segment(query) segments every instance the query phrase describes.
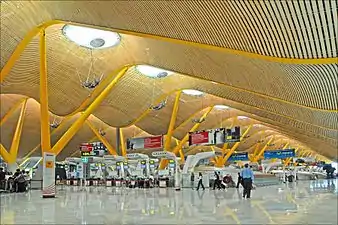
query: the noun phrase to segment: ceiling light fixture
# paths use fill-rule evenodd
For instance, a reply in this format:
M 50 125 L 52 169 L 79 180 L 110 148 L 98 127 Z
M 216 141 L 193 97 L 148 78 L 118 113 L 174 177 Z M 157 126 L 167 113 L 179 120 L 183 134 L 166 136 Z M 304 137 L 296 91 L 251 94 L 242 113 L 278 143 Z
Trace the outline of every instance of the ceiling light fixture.
M 230 108 L 230 107 L 223 105 L 215 105 L 214 108 L 218 110 L 225 110 Z
M 84 47 L 92 49 L 102 49 L 115 46 L 116 45 L 120 43 L 121 38 L 119 34 L 118 33 L 109 31 L 80 26 L 70 25 L 69 26 L 68 24 L 63 27 L 62 31 L 63 33 L 68 39 L 81 46 Z
M 155 67 L 147 65 L 138 65 L 135 67 L 137 71 L 144 75 L 148 77 L 155 78 L 163 78 L 172 75 L 173 73 L 174 72 L 170 71 Z
M 186 89 L 181 91 L 183 92 L 183 93 L 187 95 L 196 96 L 202 96 L 204 93 L 200 91 L 191 89 Z

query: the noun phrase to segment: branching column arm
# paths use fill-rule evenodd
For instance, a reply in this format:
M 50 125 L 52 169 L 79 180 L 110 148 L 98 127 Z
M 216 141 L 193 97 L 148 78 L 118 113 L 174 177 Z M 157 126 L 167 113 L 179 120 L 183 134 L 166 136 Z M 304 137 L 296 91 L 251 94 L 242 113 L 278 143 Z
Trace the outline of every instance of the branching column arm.
M 93 125 L 89 120 L 86 120 L 86 123 L 96 136 L 107 148 L 110 154 L 113 155 L 117 155 L 116 151 L 110 144 L 100 133 Z
M 189 131 L 179 143 L 173 150 L 172 152 L 176 155 L 186 142 L 188 141 L 189 137 L 189 133 L 196 131 L 199 127 L 201 123 L 196 123 Z M 205 113 L 201 116 L 200 121 L 201 121 L 206 118 L 211 111 L 212 111 L 213 107 L 212 105 L 211 107 L 209 107 Z M 167 161 L 163 160 L 161 160 L 159 167 L 160 169 L 164 169 Z
M 113 88 L 118 82 L 125 74 L 129 68 L 131 66 L 125 66 L 108 85 L 97 97 L 91 104 L 72 125 L 59 140 L 53 147 L 52 150 L 54 152 L 58 155 L 71 139 L 78 131 L 86 120 L 97 108 L 101 103 L 109 94 Z
M 260 151 L 258 155 L 255 157 L 254 162 L 257 162 L 259 159 L 263 154 L 266 149 L 272 141 L 274 138 L 274 137 L 273 135 L 270 139 L 264 146 Z
M 181 94 L 181 91 L 178 91 L 176 95 L 174 104 L 170 121 L 167 133 L 165 140 L 165 144 L 164 148 L 166 151 L 170 151 L 171 143 L 171 141 L 173 133 L 175 127 L 176 121 L 177 116 L 179 107 L 179 102 Z
M 249 125 L 245 132 L 241 135 L 240 140 L 239 142 L 236 142 L 230 150 L 228 153 L 227 151 L 227 153 L 223 159 L 222 164 L 223 165 L 225 164 L 230 157 L 231 155 L 237 148 L 240 144 L 241 142 L 251 129 L 253 127 L 252 123 L 251 125 Z

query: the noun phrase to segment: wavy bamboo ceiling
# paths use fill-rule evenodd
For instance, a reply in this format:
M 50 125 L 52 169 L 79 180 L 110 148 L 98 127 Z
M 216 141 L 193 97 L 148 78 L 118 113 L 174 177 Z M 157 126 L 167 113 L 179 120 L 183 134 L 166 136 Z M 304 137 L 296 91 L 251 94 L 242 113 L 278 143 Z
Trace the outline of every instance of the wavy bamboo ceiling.
M 233 108 L 224 112 L 213 110 L 201 127 L 205 129 L 222 125 L 221 119 L 241 115 L 245 115 L 265 125 L 266 129 L 272 129 L 303 146 L 331 158 L 337 158 L 338 117 L 337 38 L 338 21 L 337 16 L 337 0 L 322 1 L 115 1 L 1 1 L 1 68 L 5 66 L 21 40 L 35 27 L 52 20 L 68 21 L 120 31 L 121 43 L 115 47 L 92 51 L 95 73 L 104 75 L 103 84 L 109 83 L 124 65 L 147 64 L 177 72 L 173 75 L 162 79 L 153 79 L 142 75 L 132 67 L 95 112 L 91 120 L 97 127 L 104 122 L 105 126 L 124 127 L 135 123 L 135 128 L 124 128 L 144 130 L 147 134 L 162 134 L 167 132 L 176 89 L 196 89 L 209 94 L 200 99 L 182 95 L 177 124 L 188 121 L 176 130 L 174 136 L 180 140 L 193 125 L 189 117 L 196 112 L 196 117 L 203 115 L 203 109 L 213 104 L 223 104 Z M 81 87 L 78 75 L 85 80 L 91 59 L 89 50 L 69 41 L 62 33 L 63 23 L 58 23 L 46 28 L 49 98 L 49 107 L 53 115 L 64 116 L 76 115 L 92 102 L 96 95 L 105 85 L 98 86 L 93 93 Z M 1 116 L 19 99 L 18 94 L 39 100 L 39 37 L 35 36 L 31 41 L 13 67 L 1 86 Z M 39 143 L 39 105 L 29 99 L 29 107 L 19 155 L 24 156 Z M 88 127 L 84 126 L 62 153 L 63 157 L 71 154 L 79 143 L 94 137 Z M 18 115 L 17 111 L 1 128 L 1 142 L 8 148 Z M 158 102 L 167 97 L 167 105 L 164 109 L 144 114 L 154 102 Z M 113 140 L 115 130 L 109 127 L 109 139 Z M 52 136 L 53 144 L 63 132 Z M 244 145 L 240 150 L 247 150 L 252 146 Z M 134 136 L 133 132 L 126 133 L 130 136 Z

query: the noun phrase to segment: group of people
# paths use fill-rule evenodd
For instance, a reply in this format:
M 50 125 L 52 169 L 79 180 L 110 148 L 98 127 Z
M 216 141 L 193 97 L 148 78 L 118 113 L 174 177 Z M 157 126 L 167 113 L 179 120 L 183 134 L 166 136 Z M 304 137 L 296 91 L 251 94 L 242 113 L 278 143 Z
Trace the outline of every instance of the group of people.
M 6 173 L 3 168 L 0 168 L 0 189 L 1 189 L 12 192 L 25 192 L 27 189 L 28 184 L 30 180 L 29 172 L 27 172 L 23 170 L 17 169 L 15 173 L 13 175 L 11 174 L 7 174 L 11 176 L 6 179 Z
M 253 187 L 254 177 L 253 171 L 250 169 L 248 164 L 245 164 L 244 169 L 239 173 L 238 174 L 238 179 L 237 183 L 236 188 L 239 188 L 240 183 L 242 185 L 244 190 L 243 193 L 243 198 L 248 198 L 248 200 L 251 196 L 251 191 Z M 222 183 L 221 176 L 220 172 L 215 172 L 214 174 L 215 178 L 213 188 L 214 191 L 217 187 L 219 190 L 224 186 Z M 198 180 L 198 184 L 196 190 L 198 190 L 201 186 L 205 191 L 205 186 L 204 188 L 202 173 L 200 172 L 199 171 Z M 194 189 L 194 185 L 195 177 L 194 173 L 192 171 L 190 182 L 191 180 L 191 185 L 192 189 Z

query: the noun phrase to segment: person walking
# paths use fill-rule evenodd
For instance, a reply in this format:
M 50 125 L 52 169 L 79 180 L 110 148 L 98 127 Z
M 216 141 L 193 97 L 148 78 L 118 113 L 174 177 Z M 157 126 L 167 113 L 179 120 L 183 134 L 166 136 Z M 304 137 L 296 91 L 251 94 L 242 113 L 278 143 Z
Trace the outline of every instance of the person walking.
M 238 174 L 238 178 L 236 188 L 239 188 L 239 185 L 243 183 L 242 180 L 241 174 L 239 172 Z
M 199 173 L 198 181 L 199 179 L 198 184 L 196 191 L 197 190 L 198 191 L 200 187 L 201 185 L 204 191 L 205 189 L 205 188 L 203 184 L 202 177 L 203 179 L 202 174 L 200 171 Z
M 191 178 L 190 176 L 191 180 L 190 178 L 191 186 L 192 190 L 194 190 L 194 174 L 195 173 L 191 172 Z
M 242 176 L 243 185 L 244 189 L 243 194 L 243 198 L 245 198 L 249 199 L 251 197 L 251 193 L 252 185 L 254 181 L 254 175 L 252 170 L 250 169 L 248 164 L 245 164 L 244 168 L 240 173 L 241 178 Z
M 216 185 L 219 190 L 221 189 L 220 182 L 220 174 L 215 171 L 214 173 L 215 179 L 213 187 L 213 191 L 214 189 L 215 191 Z

